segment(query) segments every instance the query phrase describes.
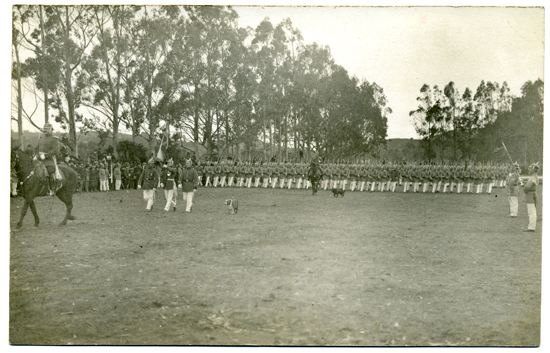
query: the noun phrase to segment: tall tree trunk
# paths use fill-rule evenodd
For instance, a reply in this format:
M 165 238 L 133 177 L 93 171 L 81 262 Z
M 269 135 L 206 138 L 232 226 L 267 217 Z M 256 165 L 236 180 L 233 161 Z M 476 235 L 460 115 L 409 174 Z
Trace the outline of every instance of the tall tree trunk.
M 21 71 L 21 67 L 19 55 L 19 48 L 16 40 L 14 43 L 14 49 L 16 57 L 17 82 L 17 116 L 18 136 L 18 140 L 21 147 L 24 148 L 23 134 L 22 119 L 22 94 Z
M 42 55 L 42 75 L 44 91 L 44 111 L 45 123 L 49 122 L 49 111 L 48 88 L 48 78 L 45 60 L 46 56 L 46 49 L 44 29 L 43 10 L 43 6 L 39 6 L 39 10 L 41 29 L 41 33 Z
M 65 87 L 66 91 L 65 93 L 67 101 L 68 109 L 69 140 L 69 142 L 76 153 L 76 136 L 75 113 L 75 107 L 74 94 L 72 84 L 72 63 L 70 49 L 70 31 L 69 8 L 67 5 L 65 8 L 65 26 L 66 31 L 64 34 L 64 43 L 65 57 L 66 61 L 65 64 Z

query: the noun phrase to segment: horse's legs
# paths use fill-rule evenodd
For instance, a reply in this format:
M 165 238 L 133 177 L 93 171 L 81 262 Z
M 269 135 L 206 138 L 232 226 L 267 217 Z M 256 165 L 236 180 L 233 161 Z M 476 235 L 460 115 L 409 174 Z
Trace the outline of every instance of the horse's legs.
M 27 210 L 29 206 L 32 201 L 30 203 L 29 201 L 26 197 L 24 203 L 24 204 L 22 207 L 20 218 L 19 222 L 16 224 L 16 228 L 18 228 L 19 229 L 22 225 L 23 220 L 26 214 Z
M 30 208 L 33 214 L 35 221 L 35 227 L 38 227 L 40 221 L 39 218 L 34 201 L 33 199 L 30 203 Z
M 57 195 L 61 201 L 65 203 L 66 207 L 66 214 L 64 219 L 63 220 L 59 225 L 66 225 L 67 221 L 69 220 L 73 220 L 76 218 L 75 217 L 71 215 L 72 207 L 73 209 L 72 198 L 72 194 L 69 194 L 61 192 Z

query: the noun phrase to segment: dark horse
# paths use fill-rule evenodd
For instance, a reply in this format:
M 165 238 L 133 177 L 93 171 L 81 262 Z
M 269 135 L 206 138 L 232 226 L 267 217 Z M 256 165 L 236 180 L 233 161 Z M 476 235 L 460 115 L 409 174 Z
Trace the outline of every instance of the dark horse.
M 314 163 L 311 163 L 310 167 L 307 173 L 308 178 L 310 181 L 312 185 L 312 195 L 316 195 L 316 194 L 318 190 L 320 181 L 323 177 L 323 173 L 322 171 L 317 164 L 313 162 Z
M 41 174 L 39 170 L 34 164 L 32 158 L 18 147 L 14 147 L 11 154 L 12 162 L 14 162 L 20 188 L 25 201 L 21 211 L 20 219 L 15 228 L 20 228 L 26 213 L 29 205 L 35 220 L 35 226 L 39 226 L 39 219 L 34 201 L 35 197 L 48 195 L 47 178 L 47 172 L 44 178 L 38 176 Z M 56 190 L 55 194 L 66 206 L 66 215 L 60 225 L 65 225 L 68 220 L 73 220 L 76 218 L 70 214 L 73 207 L 72 198 L 76 188 L 77 182 L 77 175 L 75 171 L 67 165 L 59 164 L 58 167 L 64 176 L 62 183 L 60 188 Z

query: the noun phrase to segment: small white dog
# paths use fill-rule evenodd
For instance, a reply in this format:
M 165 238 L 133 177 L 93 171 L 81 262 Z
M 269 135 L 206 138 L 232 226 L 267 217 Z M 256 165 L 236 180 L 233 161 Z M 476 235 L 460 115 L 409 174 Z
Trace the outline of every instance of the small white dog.
M 238 212 L 238 201 L 235 199 L 226 199 L 225 201 L 225 205 L 227 206 L 229 214 L 234 214 Z

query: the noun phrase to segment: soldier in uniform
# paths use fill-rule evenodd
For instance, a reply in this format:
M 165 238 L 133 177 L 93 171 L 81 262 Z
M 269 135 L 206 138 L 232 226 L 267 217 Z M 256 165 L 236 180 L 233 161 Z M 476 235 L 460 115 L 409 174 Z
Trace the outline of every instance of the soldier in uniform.
M 540 168 L 538 163 L 530 165 L 528 170 L 530 175 L 528 180 L 523 188 L 525 195 L 525 201 L 527 206 L 527 210 L 529 221 L 527 228 L 521 229 L 525 232 L 535 232 L 536 228 L 537 214 L 536 207 L 538 202 L 537 197 L 538 173 Z
M 204 168 L 204 166 L 199 159 L 196 162 L 196 169 L 198 176 L 198 180 L 199 180 L 198 184 L 199 186 L 203 186 Z
M 155 165 L 155 161 L 153 156 L 148 162 L 145 168 L 141 174 L 138 181 L 138 189 L 143 189 L 143 199 L 147 202 L 146 209 L 148 211 L 152 211 L 154 203 L 155 195 L 156 188 L 160 180 L 158 171 Z
M 223 161 L 220 161 L 221 166 L 220 167 L 220 187 L 226 187 L 227 183 L 228 176 L 229 170 L 229 161 L 225 160 L 221 160 Z
M 270 162 L 266 161 L 263 161 L 262 164 L 263 177 L 262 178 L 262 187 L 264 188 L 268 188 L 270 184 L 270 177 L 271 173 L 270 171 L 271 167 Z
M 287 173 L 285 163 L 287 162 L 283 163 L 281 162 L 279 165 L 278 173 L 279 179 L 279 187 L 281 190 L 284 186 L 286 182 L 286 175 Z
M 296 172 L 294 163 L 288 163 L 287 168 L 286 179 L 287 177 L 287 183 L 288 189 L 291 189 L 294 183 Z
M 49 123 L 45 123 L 43 129 L 43 135 L 40 139 L 39 144 L 39 157 L 43 162 L 47 170 L 49 178 L 48 179 L 48 186 L 51 196 L 55 195 L 55 191 L 57 188 L 57 180 L 55 174 L 57 166 L 57 159 L 60 153 L 61 143 L 53 135 L 53 126 Z
M 205 176 L 206 178 L 204 186 L 207 187 L 212 185 L 212 179 L 213 171 L 212 162 L 208 161 L 207 161 L 205 166 L 204 169 Z
M 186 212 L 190 213 L 192 208 L 193 202 L 194 192 L 197 188 L 198 184 L 198 175 L 196 171 L 192 166 L 192 162 L 188 159 L 185 163 L 185 168 L 179 178 L 182 191 L 183 195 L 183 200 L 186 201 Z
M 275 188 L 278 182 L 278 167 L 276 163 L 277 162 L 271 161 L 270 163 L 270 167 L 269 171 L 270 175 L 270 184 L 269 184 L 271 188 Z
M 405 193 L 409 191 L 411 180 L 411 176 L 410 167 L 409 165 L 405 165 L 404 168 L 402 175 L 403 188 L 403 192 Z
M 490 166 L 492 167 L 489 167 L 487 172 L 488 176 L 488 183 L 487 190 L 486 190 L 488 194 L 491 194 L 492 190 L 493 187 L 496 182 L 496 178 L 497 178 L 494 166 Z
M 213 177 L 212 187 L 218 187 L 220 179 L 221 171 L 221 166 L 219 161 L 215 161 L 212 167 Z M 183 167 L 182 170 L 183 172 Z
M 323 174 L 317 163 L 313 160 L 312 159 L 310 167 L 307 173 L 308 179 L 311 183 L 312 187 L 312 195 L 316 195 L 316 194 L 318 190 L 319 182 L 322 177 Z
M 246 162 L 244 167 L 245 181 L 245 187 L 250 188 L 252 184 L 253 170 L 253 169 L 250 162 Z
M 167 161 L 167 164 L 163 167 L 160 178 L 160 184 L 164 189 L 164 194 L 166 201 L 164 211 L 168 212 L 172 206 L 174 211 L 176 211 L 177 197 L 177 179 L 178 181 L 177 169 L 175 168 L 173 159 L 172 158 Z
M 472 168 L 472 166 L 468 166 L 465 171 L 464 176 L 466 184 L 466 193 L 470 193 L 473 189 L 474 172 Z
M 510 172 L 506 180 L 508 201 L 509 201 L 510 211 L 509 217 L 515 218 L 518 214 L 518 203 L 519 187 L 521 182 L 519 172 L 519 164 L 515 163 L 510 167 Z

